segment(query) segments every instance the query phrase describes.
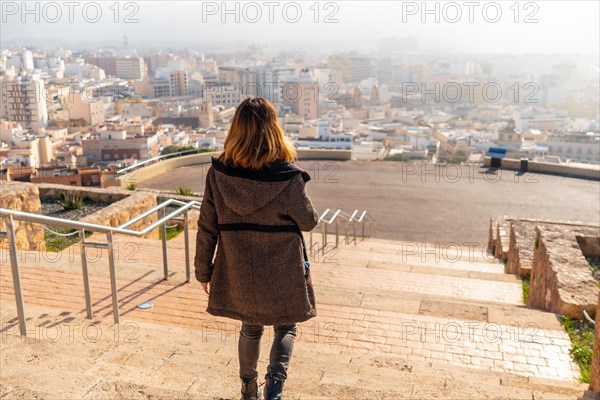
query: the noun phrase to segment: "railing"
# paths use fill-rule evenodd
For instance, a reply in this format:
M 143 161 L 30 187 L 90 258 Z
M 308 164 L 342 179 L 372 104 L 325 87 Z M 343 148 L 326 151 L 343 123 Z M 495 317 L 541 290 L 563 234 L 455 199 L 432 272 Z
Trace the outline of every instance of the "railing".
M 322 232 L 322 247 L 317 246 L 316 253 L 320 250 L 322 255 L 325 255 L 326 249 L 329 244 L 328 240 L 329 228 L 333 224 L 335 231 L 335 244 L 333 248 L 339 248 L 340 224 L 341 219 L 343 223 L 344 244 L 349 244 L 352 240 L 356 246 L 357 242 L 357 230 L 356 225 L 361 223 L 361 236 L 363 241 L 367 237 L 373 237 L 376 222 L 374 218 L 368 214 L 366 210 L 362 211 L 356 210 L 350 215 L 340 209 L 334 211 L 328 208 L 323 213 L 319 218 L 317 228 L 309 232 L 310 242 L 310 251 L 313 256 L 315 252 L 313 242 L 313 231 L 317 230 L 320 224 Z M 352 232 L 353 240 L 350 239 L 349 226 L 352 225 Z M 326 218 L 330 213 L 334 213 L 330 218 Z
M 79 238 L 82 272 L 85 296 L 87 318 L 92 320 L 93 316 L 87 260 L 87 248 L 107 249 L 108 257 L 114 322 L 118 323 L 120 319 L 116 278 L 113 238 L 115 234 L 140 237 L 160 226 L 161 233 L 164 279 L 167 280 L 169 276 L 167 253 L 167 222 L 175 220 L 183 222 L 184 230 L 186 270 L 186 282 L 190 282 L 191 276 L 189 237 L 189 209 L 200 209 L 200 202 L 196 201 L 185 202 L 174 199 L 169 199 L 139 215 L 118 227 L 113 227 L 45 216 L 36 214 L 0 208 L 0 218 L 7 219 L 7 231 L 0 233 L 8 236 L 8 241 L 11 267 L 20 332 L 22 336 L 27 336 L 26 320 L 17 251 L 14 220 L 74 229 L 79 231 Z M 318 218 L 322 228 L 323 247 L 321 248 L 323 256 L 328 245 L 328 229 L 333 223 L 335 227 L 335 248 L 339 247 L 339 221 L 343 220 L 344 228 L 345 243 L 350 244 L 350 235 L 348 229 L 352 223 L 354 244 L 357 245 L 357 233 L 356 224 L 361 224 L 361 235 L 363 241 L 367 236 L 372 237 L 375 223 L 375 219 L 364 211 L 360 213 L 357 209 L 350 215 L 339 209 L 335 211 L 328 209 Z M 127 229 L 132 225 L 153 214 L 159 213 L 158 220 L 140 231 Z M 93 232 L 106 234 L 106 243 L 86 241 L 86 232 Z M 310 249 L 313 256 L 313 231 L 310 231 Z M 177 209 L 167 214 L 167 206 L 178 206 Z M 330 213 L 334 213 L 331 218 L 325 219 Z M 181 214 L 183 218 L 177 219 Z
M 196 201 L 184 202 L 173 199 L 169 199 L 118 227 L 113 227 L 57 218 L 0 208 L 0 217 L 7 220 L 7 232 L 2 233 L 8 236 L 8 241 L 11 267 L 20 332 L 22 336 L 27 336 L 26 321 L 17 252 L 14 221 L 16 220 L 75 229 L 79 231 L 80 247 L 82 269 L 86 306 L 87 318 L 92 319 L 93 317 L 86 252 L 88 248 L 96 248 L 107 249 L 108 255 L 114 323 L 118 323 L 120 319 L 114 257 L 113 236 L 119 234 L 140 237 L 160 226 L 161 232 L 164 279 L 168 279 L 168 267 L 166 242 L 167 238 L 167 222 L 174 220 L 179 216 L 184 215 L 177 221 L 182 221 L 184 227 L 186 270 L 186 282 L 190 282 L 191 276 L 189 238 L 189 217 L 188 213 L 190 209 L 200 209 L 200 202 Z M 160 214 L 158 220 L 140 231 L 128 229 L 126 228 L 156 212 Z M 106 233 L 106 243 L 90 242 L 86 241 L 86 232 Z M 179 206 L 176 210 L 167 214 L 166 210 L 167 206 Z

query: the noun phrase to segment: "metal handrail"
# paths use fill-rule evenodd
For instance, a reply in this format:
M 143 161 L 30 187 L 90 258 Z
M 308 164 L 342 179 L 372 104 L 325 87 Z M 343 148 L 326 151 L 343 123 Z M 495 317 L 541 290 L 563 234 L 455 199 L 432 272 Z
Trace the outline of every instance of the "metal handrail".
M 20 332 L 22 336 L 27 336 L 26 321 L 17 253 L 14 220 L 57 226 L 79 230 L 82 271 L 86 304 L 87 318 L 92 319 L 93 315 L 86 255 L 87 247 L 106 248 L 108 253 L 114 323 L 118 323 L 120 319 L 119 310 L 114 256 L 113 235 L 118 234 L 140 237 L 160 226 L 162 246 L 164 280 L 169 278 L 166 239 L 166 223 L 183 213 L 183 219 L 185 242 L 186 276 L 186 282 L 190 283 L 191 275 L 189 237 L 189 209 L 200 209 L 201 202 L 194 200 L 187 203 L 176 199 L 169 199 L 118 227 L 113 227 L 97 224 L 63 219 L 8 209 L 0 208 L 0 218 L 7 218 L 9 249 Z M 138 231 L 126 228 L 156 212 L 160 213 L 157 221 Z M 106 234 L 106 243 L 94 243 L 85 241 L 85 231 Z M 165 208 L 173 205 L 180 207 L 166 215 Z
M 118 234 L 140 237 L 160 226 L 161 227 L 164 280 L 169 279 L 166 240 L 166 223 L 183 213 L 183 219 L 185 240 L 186 282 L 190 282 L 191 276 L 189 238 L 189 209 L 200 209 L 201 202 L 196 200 L 185 202 L 174 199 L 169 199 L 116 228 L 103 225 L 63 219 L 19 211 L 0 208 L 0 218 L 7 218 L 9 250 L 20 332 L 22 336 L 27 336 L 26 321 L 17 253 L 14 220 L 51 225 L 79 230 L 82 271 L 86 304 L 87 318 L 92 319 L 93 315 L 86 253 L 88 247 L 107 248 L 108 254 L 114 322 L 118 323 L 120 319 L 114 255 L 113 235 Z M 362 239 L 365 239 L 365 224 L 369 222 L 375 223 L 375 219 L 364 210 L 357 219 L 358 210 L 354 211 L 351 215 L 340 209 L 334 211 L 328 208 L 319 218 L 318 222 L 323 228 L 323 246 L 322 251 L 324 256 L 327 243 L 328 226 L 334 223 L 336 237 L 335 248 L 339 247 L 339 220 L 343 221 L 345 225 L 345 238 L 348 245 L 348 226 L 351 222 L 354 227 L 354 243 L 357 244 L 356 223 L 362 223 Z M 126 228 L 153 214 L 158 211 L 159 216 L 156 222 L 139 231 Z M 106 234 L 106 244 L 86 242 L 85 231 Z M 174 205 L 180 207 L 166 215 L 166 207 Z M 311 253 L 313 249 L 312 229 L 310 235 Z M 330 218 L 326 219 L 329 213 L 334 213 Z
M 155 212 L 172 204 L 181 206 L 187 204 L 189 204 L 182 201 L 174 199 L 168 199 L 155 207 L 137 216 L 131 220 L 119 226 L 120 229 L 123 229 L 145 218 Z M 198 210 L 200 209 L 200 203 L 196 204 L 192 207 Z
M 334 249 L 339 247 L 339 220 L 341 219 L 344 224 L 344 240 L 346 244 L 350 244 L 350 235 L 348 231 L 349 224 L 352 224 L 353 228 L 354 244 L 357 245 L 357 240 L 356 223 L 362 223 L 362 239 L 366 238 L 365 231 L 365 223 L 371 223 L 371 228 L 369 232 L 369 236 L 372 236 L 372 226 L 375 222 L 374 218 L 368 214 L 366 210 L 361 213 L 360 218 L 355 217 L 359 212 L 359 210 L 355 210 L 351 215 L 340 209 L 334 211 L 328 207 L 321 215 L 318 220 L 316 227 L 321 227 L 322 233 L 322 247 L 317 246 L 317 253 L 320 249 L 323 256 L 328 245 L 328 226 L 329 226 L 335 223 L 335 233 L 336 237 Z M 313 231 L 310 231 L 310 251 L 314 256 Z M 332 217 L 326 218 L 330 213 L 333 213 Z

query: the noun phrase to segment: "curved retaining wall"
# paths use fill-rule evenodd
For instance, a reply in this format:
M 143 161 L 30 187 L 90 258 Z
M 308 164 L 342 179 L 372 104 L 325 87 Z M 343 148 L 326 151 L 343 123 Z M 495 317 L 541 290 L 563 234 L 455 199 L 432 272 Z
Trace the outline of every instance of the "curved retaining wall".
M 121 176 L 117 179 L 117 186 L 125 188 L 132 183 L 140 183 L 165 172 L 181 167 L 209 163 L 211 160 L 211 156 L 217 156 L 221 152 L 210 152 L 178 157 L 164 160 L 156 163 L 125 174 Z M 298 160 L 307 160 L 311 159 L 318 160 L 351 160 L 352 151 L 346 151 L 334 150 L 323 150 L 311 149 L 309 150 L 298 150 Z

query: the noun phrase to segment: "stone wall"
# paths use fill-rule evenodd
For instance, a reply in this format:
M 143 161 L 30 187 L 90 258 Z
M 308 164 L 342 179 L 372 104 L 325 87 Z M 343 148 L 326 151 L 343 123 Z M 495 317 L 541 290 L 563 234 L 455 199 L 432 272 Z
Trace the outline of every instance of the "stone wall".
M 529 276 L 531 273 L 534 249 L 535 245 L 535 228 L 536 224 L 531 222 L 517 220 L 510 223 L 509 236 L 509 247 L 507 255 L 507 263 L 506 272 L 522 276 Z
M 536 227 L 536 235 L 529 293 L 528 305 L 549 311 L 581 319 L 583 315 L 582 309 L 587 310 L 591 315 L 595 315 L 599 290 L 589 268 L 589 264 L 582 252 L 577 241 L 576 236 L 593 237 L 598 236 L 598 228 L 580 227 L 555 224 L 544 224 Z
M 490 218 L 489 237 L 489 246 L 496 257 L 506 261 L 506 271 L 521 276 L 530 275 L 529 299 L 528 305 L 578 318 L 583 318 L 582 307 L 594 316 L 596 309 L 596 299 L 598 288 L 589 268 L 589 264 L 585 257 L 600 257 L 600 226 L 576 221 L 562 221 L 522 218 L 507 216 L 498 216 Z
M 81 219 L 80 221 L 108 226 L 117 227 L 141 214 L 157 205 L 157 197 L 155 193 L 141 191 L 129 192 L 128 197 L 111 204 L 103 209 Z M 133 224 L 125 229 L 140 231 L 158 220 L 157 212 L 152 214 Z M 158 239 L 158 227 L 142 237 Z
M 121 188 L 125 188 L 130 184 L 143 182 L 155 176 L 181 167 L 200 164 L 210 163 L 212 156 L 217 156 L 221 152 L 212 152 L 208 153 L 203 153 L 166 159 L 130 172 L 122 175 L 116 179 Z
M 508 257 L 509 248 L 509 244 L 510 222 L 516 218 L 505 216 L 500 217 L 492 217 L 490 221 L 490 242 L 493 242 L 491 246 L 494 256 L 503 260 L 506 261 Z
M 117 187 L 103 188 L 85 187 L 81 187 L 57 184 L 51 184 L 46 183 L 42 184 L 36 184 L 39 190 L 39 196 L 42 201 L 52 199 L 58 199 L 61 193 L 66 192 L 71 194 L 80 196 L 84 199 L 88 199 L 92 201 L 101 202 L 112 203 L 126 198 L 133 193 L 130 191 L 121 189 Z
M 41 213 L 41 205 L 38 188 L 34 185 L 20 182 L 6 182 L 4 181 L 0 183 L 0 208 L 4 208 L 13 210 L 39 214 Z M 32 250 L 45 251 L 44 233 L 42 225 L 28 222 L 16 221 L 14 221 L 17 247 L 23 250 Z M 0 231 L 7 231 L 7 224 L 5 218 L 0 218 Z M 7 238 L 1 238 L 2 250 L 7 249 Z

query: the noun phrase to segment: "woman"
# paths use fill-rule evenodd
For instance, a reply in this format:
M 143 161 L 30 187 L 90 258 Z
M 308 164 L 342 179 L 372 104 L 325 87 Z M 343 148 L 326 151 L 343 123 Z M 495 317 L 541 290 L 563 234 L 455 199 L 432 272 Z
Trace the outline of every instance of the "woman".
M 265 399 L 280 399 L 296 335 L 296 324 L 316 316 L 315 299 L 308 264 L 303 263 L 306 257 L 304 240 L 301 231 L 311 231 L 318 222 L 318 215 L 305 191 L 305 183 L 311 179 L 307 172 L 292 164 L 296 157 L 296 150 L 286 139 L 277 119 L 276 110 L 266 99 L 249 97 L 238 106 L 224 144 L 224 151 L 218 158 L 212 157 L 212 164 L 208 171 L 198 226 L 195 265 L 196 277 L 209 297 L 207 312 L 213 315 L 227 317 L 242 321 L 238 346 L 242 399 L 260 399 L 257 365 L 264 325 L 274 325 L 274 336 L 263 395 Z

